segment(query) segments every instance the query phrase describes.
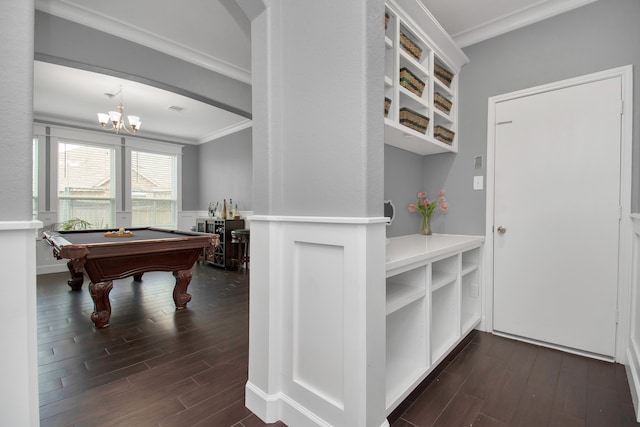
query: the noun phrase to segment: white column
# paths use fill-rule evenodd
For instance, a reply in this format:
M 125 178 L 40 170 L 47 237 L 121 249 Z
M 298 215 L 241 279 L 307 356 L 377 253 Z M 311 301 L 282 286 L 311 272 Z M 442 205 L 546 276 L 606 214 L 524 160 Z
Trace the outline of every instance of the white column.
M 385 426 L 385 283 L 384 279 L 385 251 L 384 247 L 385 227 L 384 219 L 358 218 L 255 216 L 251 218 L 250 346 L 249 379 L 246 389 L 246 406 L 266 422 L 284 421 L 287 425 L 304 426 Z
M 636 418 L 640 423 L 640 215 L 632 214 L 633 230 L 632 279 L 631 286 L 630 320 L 629 337 L 626 354 L 627 358 L 626 369 L 631 393 L 636 413 Z
M 0 425 L 13 426 L 39 426 L 39 409 L 37 373 L 37 326 L 36 303 L 36 258 L 35 249 L 37 229 L 43 225 L 40 221 L 2 221 L 0 225 L 0 269 L 3 273 L 3 279 L 0 288 L 0 335 L 5 344 L 0 365 L 0 376 L 3 384 L 0 388 Z
M 252 22 L 253 152 L 253 215 L 251 219 L 251 255 L 249 377 L 246 389 L 246 406 L 266 422 L 282 421 L 291 426 L 325 426 L 366 427 L 387 425 L 385 394 L 385 225 L 383 215 L 384 124 L 382 118 L 384 80 L 384 2 L 367 0 L 237 0 Z

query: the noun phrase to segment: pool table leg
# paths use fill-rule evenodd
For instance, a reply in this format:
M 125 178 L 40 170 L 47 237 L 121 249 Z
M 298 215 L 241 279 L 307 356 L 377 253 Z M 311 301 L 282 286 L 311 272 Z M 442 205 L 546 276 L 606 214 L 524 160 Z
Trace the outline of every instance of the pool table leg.
M 90 293 L 94 303 L 94 311 L 91 316 L 91 319 L 97 328 L 103 328 L 108 326 L 111 313 L 111 307 L 109 298 L 109 294 L 113 287 L 113 281 L 105 281 L 96 283 L 90 282 L 89 287 Z
M 176 279 L 176 283 L 174 289 L 173 296 L 175 304 L 178 309 L 182 309 L 186 308 L 186 304 L 192 299 L 191 295 L 187 293 L 187 289 L 190 283 L 192 276 L 192 272 L 189 268 L 189 270 L 174 271 L 173 274 Z
M 133 274 L 133 278 L 135 282 L 141 282 L 142 280 L 143 273 L 139 273 L 134 275 Z
M 67 267 L 71 275 L 71 279 L 67 282 L 72 290 L 81 290 L 83 283 L 84 278 L 83 271 L 85 260 L 84 258 L 80 259 L 72 259 L 67 262 Z

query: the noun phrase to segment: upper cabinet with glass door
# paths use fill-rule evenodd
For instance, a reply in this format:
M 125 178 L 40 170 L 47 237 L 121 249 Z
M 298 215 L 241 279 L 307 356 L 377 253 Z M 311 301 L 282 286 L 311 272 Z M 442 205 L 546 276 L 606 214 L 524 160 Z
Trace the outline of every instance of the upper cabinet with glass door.
M 457 75 L 468 59 L 425 7 L 420 0 L 387 0 L 385 18 L 385 127 L 385 143 L 403 149 L 423 155 L 451 152 L 457 152 L 458 144 L 456 135 L 458 126 L 457 113 L 458 82 Z

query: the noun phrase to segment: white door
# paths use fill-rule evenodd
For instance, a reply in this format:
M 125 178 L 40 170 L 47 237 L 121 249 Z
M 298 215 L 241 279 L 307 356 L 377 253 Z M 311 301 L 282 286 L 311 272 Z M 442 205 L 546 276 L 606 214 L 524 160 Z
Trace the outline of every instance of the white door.
M 496 103 L 494 220 L 494 330 L 508 334 L 612 357 L 615 353 L 620 203 L 621 156 L 621 78 L 614 77 Z

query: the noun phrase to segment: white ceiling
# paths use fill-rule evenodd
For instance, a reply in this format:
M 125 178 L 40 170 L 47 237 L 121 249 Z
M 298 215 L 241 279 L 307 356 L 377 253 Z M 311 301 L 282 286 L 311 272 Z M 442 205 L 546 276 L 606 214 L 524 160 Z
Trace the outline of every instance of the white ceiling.
M 233 0 L 189 0 L 188 5 L 177 10 L 175 0 L 114 0 L 110 2 L 99 0 L 35 0 L 37 9 L 126 39 L 171 55 L 246 83 L 251 83 L 250 48 L 250 22 Z M 199 144 L 250 126 L 250 121 L 243 117 L 173 93 L 117 78 L 36 61 L 34 77 L 34 116 L 39 119 L 98 127 L 96 113 L 115 109 L 118 99 L 109 99 L 103 94 L 116 92 L 123 86 L 125 114 L 139 115 L 143 124 L 139 135 L 172 140 L 186 143 Z M 419 0 L 425 5 L 461 48 L 595 1 L 588 0 Z M 167 108 L 172 105 L 183 107 L 183 111 L 178 113 Z

